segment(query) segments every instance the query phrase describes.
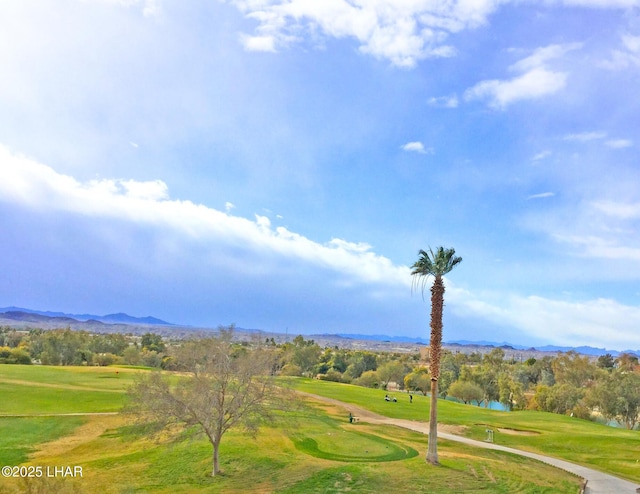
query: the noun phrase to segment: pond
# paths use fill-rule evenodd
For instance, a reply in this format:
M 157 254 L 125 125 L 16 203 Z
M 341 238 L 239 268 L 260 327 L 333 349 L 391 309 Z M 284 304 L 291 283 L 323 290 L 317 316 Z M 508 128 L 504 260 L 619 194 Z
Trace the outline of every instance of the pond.
M 499 402 L 495 401 L 491 401 L 486 408 L 484 402 L 479 403 L 475 401 L 473 401 L 468 405 L 473 406 L 479 406 L 483 408 L 500 411 L 509 411 L 509 409 L 503 404 Z M 446 400 L 454 402 L 463 404 L 464 403 L 460 400 L 451 396 L 447 396 Z

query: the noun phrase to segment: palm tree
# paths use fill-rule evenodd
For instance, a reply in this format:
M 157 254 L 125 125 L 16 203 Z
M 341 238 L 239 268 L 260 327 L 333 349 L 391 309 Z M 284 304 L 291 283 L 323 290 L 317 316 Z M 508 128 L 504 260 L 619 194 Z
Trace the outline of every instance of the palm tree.
M 437 415 L 438 381 L 439 376 L 442 338 L 442 321 L 445 289 L 443 281 L 443 276 L 448 273 L 458 264 L 462 261 L 462 257 L 456 257 L 454 248 L 447 249 L 440 247 L 434 252 L 430 247 L 429 252 L 419 250 L 419 259 L 412 266 L 411 274 L 418 277 L 414 279 L 414 287 L 421 279 L 421 287 L 423 294 L 428 277 L 433 275 L 434 279 L 431 289 L 431 313 L 430 358 L 431 388 L 429 434 L 426 461 L 434 465 L 438 465 L 437 442 Z

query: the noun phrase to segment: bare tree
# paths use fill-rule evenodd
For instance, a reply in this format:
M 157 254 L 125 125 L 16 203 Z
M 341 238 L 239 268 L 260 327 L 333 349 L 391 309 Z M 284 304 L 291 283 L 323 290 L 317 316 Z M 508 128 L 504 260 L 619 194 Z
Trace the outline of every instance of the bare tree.
M 212 467 L 212 477 L 219 473 L 219 448 L 223 436 L 230 428 L 239 428 L 255 435 L 261 423 L 273 420 L 275 409 L 295 402 L 288 390 L 275 385 L 271 371 L 274 365 L 274 353 L 266 348 L 247 348 L 232 344 L 233 327 L 220 329 L 219 336 L 187 341 L 173 352 L 177 374 L 152 372 L 142 376 L 128 391 L 129 401 L 125 411 L 136 416 L 139 420 L 152 424 L 160 430 L 170 425 L 177 424 L 185 427 L 196 426 L 205 434 L 213 446 Z

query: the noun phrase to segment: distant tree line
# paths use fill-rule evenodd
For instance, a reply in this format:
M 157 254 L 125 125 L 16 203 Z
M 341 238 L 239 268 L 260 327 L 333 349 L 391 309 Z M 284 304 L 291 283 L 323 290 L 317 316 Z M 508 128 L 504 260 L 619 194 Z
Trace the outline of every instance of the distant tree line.
M 637 428 L 640 422 L 640 365 L 636 356 L 623 353 L 616 358 L 608 354 L 595 359 L 572 352 L 523 361 L 505 358 L 505 352 L 497 347 L 487 354 L 443 352 L 440 361 L 439 398 L 453 397 L 468 405 L 487 406 L 492 402 L 499 402 L 510 411 L 528 409 L 569 415 L 590 420 L 599 416 L 608 421 L 614 421 L 630 429 Z M 280 346 L 280 374 L 314 377 L 324 380 L 349 383 L 367 387 L 387 389 L 392 382 L 400 390 L 429 394 L 431 386 L 429 362 L 420 362 L 420 355 L 327 348 L 322 348 L 313 341 L 299 336 Z
M 36 328 L 22 331 L 7 327 L 0 327 L 0 363 L 15 364 L 29 364 L 33 362 L 45 365 L 93 365 L 104 366 L 117 364 L 163 368 L 171 358 L 166 355 L 166 344 L 161 336 L 150 332 L 138 336 L 116 333 L 94 334 L 83 331 L 76 331 L 69 328 L 46 330 Z
M 572 352 L 521 361 L 506 357 L 502 349 L 496 348 L 487 354 L 442 352 L 439 379 L 439 398 L 453 397 L 464 403 L 483 406 L 497 401 L 510 410 L 530 409 L 568 415 L 588 419 L 599 416 L 608 421 L 615 421 L 629 429 L 638 428 L 640 420 L 640 367 L 637 356 L 623 353 L 616 358 L 608 354 L 595 359 Z M 21 331 L 8 327 L 0 327 L 0 364 L 87 365 L 111 365 L 115 364 L 152 367 L 174 370 L 177 364 L 171 348 L 182 343 L 165 340 L 161 335 L 149 332 L 139 336 L 115 333 L 92 334 L 67 328 L 50 330 L 34 329 Z M 271 348 L 274 356 L 272 373 L 283 376 L 303 376 L 387 390 L 392 384 L 401 390 L 429 395 L 431 380 L 428 362 L 421 361 L 418 353 L 377 352 L 320 346 L 314 340 L 298 335 L 289 342 L 279 344 L 272 338 L 267 338 L 262 345 Z M 251 345 L 244 341 L 241 346 Z

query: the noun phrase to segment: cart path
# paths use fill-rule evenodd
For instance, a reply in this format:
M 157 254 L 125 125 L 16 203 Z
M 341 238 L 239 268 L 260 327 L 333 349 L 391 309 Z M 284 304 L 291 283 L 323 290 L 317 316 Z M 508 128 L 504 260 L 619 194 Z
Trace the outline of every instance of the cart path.
M 563 460 L 539 454 L 467 438 L 447 432 L 451 428 L 438 426 L 438 437 L 448 440 L 459 442 L 475 447 L 502 451 L 534 459 L 564 470 L 574 474 L 586 480 L 587 484 L 584 494 L 635 494 L 640 491 L 640 485 L 599 471 Z M 375 424 L 392 425 L 427 434 L 429 427 L 428 423 L 403 419 L 389 418 L 351 404 L 337 400 L 309 393 L 299 392 L 301 394 L 326 403 L 340 406 L 360 420 Z

